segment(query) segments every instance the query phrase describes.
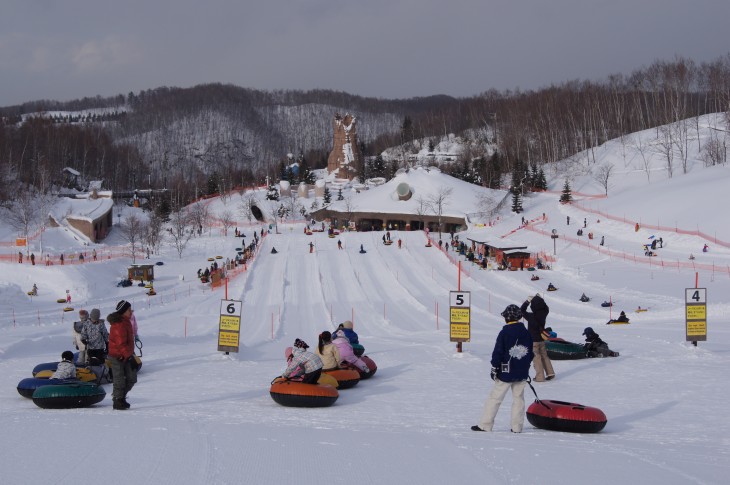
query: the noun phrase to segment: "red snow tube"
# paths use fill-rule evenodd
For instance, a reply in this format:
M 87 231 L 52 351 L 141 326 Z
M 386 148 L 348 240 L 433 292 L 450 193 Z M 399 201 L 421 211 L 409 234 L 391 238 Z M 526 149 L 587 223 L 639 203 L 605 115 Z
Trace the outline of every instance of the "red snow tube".
M 360 358 L 368 367 L 370 371 L 369 373 L 360 373 L 361 379 L 368 379 L 375 374 L 377 370 L 377 366 L 373 360 L 365 355 L 360 357 Z
M 601 431 L 605 426 L 607 422 L 606 416 L 600 409 L 579 404 L 552 400 L 537 400 L 527 408 L 527 419 L 535 427 L 548 430 L 581 433 L 595 433 Z
M 279 377 L 273 381 L 270 390 L 270 394 L 273 400 L 279 404 L 284 406 L 297 407 L 324 407 L 332 405 L 339 397 L 338 391 L 333 387 L 328 385 L 310 384 L 294 381 L 290 381 Z
M 331 370 L 327 370 L 322 372 L 331 376 L 337 380 L 339 389 L 347 389 L 353 387 L 360 382 L 360 373 L 353 369 L 335 369 Z

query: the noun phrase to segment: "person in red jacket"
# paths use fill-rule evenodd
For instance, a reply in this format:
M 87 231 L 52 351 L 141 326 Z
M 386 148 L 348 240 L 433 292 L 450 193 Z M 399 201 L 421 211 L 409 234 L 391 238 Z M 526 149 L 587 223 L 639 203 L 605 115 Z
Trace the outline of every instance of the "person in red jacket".
M 131 303 L 121 299 L 117 304 L 115 312 L 108 315 L 107 320 L 110 324 L 108 357 L 111 361 L 111 365 L 113 381 L 113 410 L 125 410 L 130 408 L 130 404 L 126 400 L 126 396 L 137 381 L 137 363 L 134 357 L 134 331 L 130 320 L 132 313 Z

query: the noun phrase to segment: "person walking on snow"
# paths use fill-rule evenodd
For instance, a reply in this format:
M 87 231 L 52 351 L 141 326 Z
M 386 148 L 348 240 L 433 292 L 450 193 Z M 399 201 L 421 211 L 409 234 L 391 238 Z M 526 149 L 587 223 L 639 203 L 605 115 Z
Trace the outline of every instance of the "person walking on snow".
M 530 334 L 520 321 L 522 315 L 519 307 L 510 303 L 501 314 L 505 320 L 505 324 L 497 336 L 491 360 L 492 369 L 490 375 L 495 384 L 485 403 L 483 412 L 479 424 L 471 427 L 472 431 L 492 431 L 495 417 L 507 391 L 511 389 L 513 401 L 511 411 L 511 432 L 520 433 L 524 424 L 525 412 L 524 391 L 529 375 L 530 364 L 533 358 L 532 341 Z

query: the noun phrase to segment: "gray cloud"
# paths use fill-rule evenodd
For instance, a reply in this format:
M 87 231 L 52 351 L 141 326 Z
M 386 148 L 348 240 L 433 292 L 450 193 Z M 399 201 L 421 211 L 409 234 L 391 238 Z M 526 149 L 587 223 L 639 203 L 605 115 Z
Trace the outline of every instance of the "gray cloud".
M 66 100 L 86 96 L 123 94 L 163 86 L 187 87 L 206 82 L 220 82 L 261 89 L 336 89 L 366 96 L 400 98 L 438 94 L 469 96 L 491 89 L 531 89 L 572 79 L 602 79 L 611 73 L 629 73 L 658 59 L 670 60 L 679 55 L 699 62 L 712 60 L 729 53 L 726 21 L 730 16 L 730 3 L 725 0 L 610 0 L 438 0 L 272 0 L 264 2 L 165 0 L 35 2 L 3 0 L 0 9 L 0 106 L 38 99 Z

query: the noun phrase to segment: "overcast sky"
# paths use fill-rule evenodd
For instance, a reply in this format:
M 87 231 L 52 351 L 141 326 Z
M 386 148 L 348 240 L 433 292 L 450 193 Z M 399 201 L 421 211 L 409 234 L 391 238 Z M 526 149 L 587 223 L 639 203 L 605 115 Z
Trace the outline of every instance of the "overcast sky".
M 39 99 L 68 100 L 87 96 L 124 94 L 164 86 L 190 87 L 200 83 L 219 82 L 260 89 L 334 89 L 365 96 L 401 98 L 439 94 L 468 97 L 490 89 L 533 89 L 572 79 L 600 80 L 613 73 L 628 74 L 659 59 L 671 60 L 680 55 L 699 62 L 713 60 L 730 53 L 730 0 L 246 0 L 0 0 L 0 107 Z

